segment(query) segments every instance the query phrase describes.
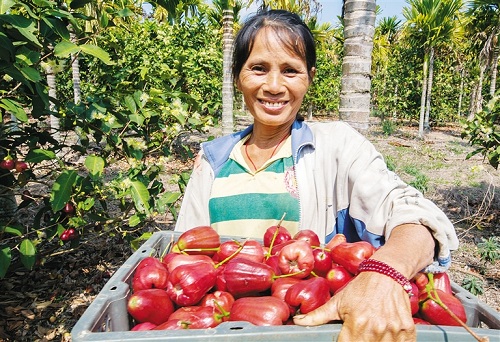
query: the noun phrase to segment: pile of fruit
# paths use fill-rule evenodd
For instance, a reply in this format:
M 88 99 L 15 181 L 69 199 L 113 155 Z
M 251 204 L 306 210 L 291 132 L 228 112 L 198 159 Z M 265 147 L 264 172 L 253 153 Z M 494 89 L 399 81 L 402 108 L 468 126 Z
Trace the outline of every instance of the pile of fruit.
M 132 293 L 127 302 L 128 312 L 135 322 L 131 330 L 199 329 L 212 328 L 225 321 L 246 321 L 259 326 L 293 324 L 292 316 L 310 312 L 325 303 L 355 277 L 360 263 L 375 253 L 375 248 L 367 242 L 362 241 L 349 243 L 342 234 L 338 234 L 325 245 L 321 245 L 318 236 L 312 230 L 301 230 L 293 237 L 286 228 L 278 224 L 267 229 L 261 242 L 254 239 L 222 241 L 216 230 L 208 226 L 196 227 L 181 234 L 177 240 L 170 243 L 164 255 L 146 257 L 137 265 L 131 281 Z M 465 326 L 466 314 L 463 305 L 453 294 L 448 273 L 434 274 L 419 273 L 411 280 L 412 290 L 410 301 L 415 324 L 456 325 Z

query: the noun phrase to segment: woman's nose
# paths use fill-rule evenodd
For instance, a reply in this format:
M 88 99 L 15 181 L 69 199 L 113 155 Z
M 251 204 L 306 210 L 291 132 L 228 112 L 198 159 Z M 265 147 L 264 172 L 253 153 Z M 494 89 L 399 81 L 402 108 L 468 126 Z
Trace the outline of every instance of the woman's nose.
M 278 93 L 283 90 L 282 89 L 283 84 L 283 80 L 281 72 L 269 72 L 267 76 L 264 90 L 274 94 Z

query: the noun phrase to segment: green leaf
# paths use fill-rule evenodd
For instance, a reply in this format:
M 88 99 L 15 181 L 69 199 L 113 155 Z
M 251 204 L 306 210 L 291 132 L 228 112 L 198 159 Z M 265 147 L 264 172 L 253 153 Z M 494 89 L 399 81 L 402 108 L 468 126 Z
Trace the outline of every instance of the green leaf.
M 14 234 L 12 235 L 22 236 L 22 227 L 21 229 L 16 227 L 8 226 L 2 226 L 4 227 L 0 227 L 0 232 Z
M 53 185 L 52 190 L 50 197 L 50 203 L 54 212 L 61 210 L 70 199 L 72 191 L 72 188 L 76 181 L 77 177 L 77 172 L 73 170 L 65 170 L 58 177 Z
M 133 10 L 132 12 L 129 8 L 125 8 L 117 12 L 117 15 L 120 17 L 127 17 L 132 16 L 134 15 Z
M 92 0 L 73 0 L 72 2 L 71 0 L 70 7 L 72 9 L 76 9 L 84 7 L 87 4 L 92 2 Z
M 137 110 L 136 103 L 133 97 L 129 95 L 124 98 L 124 99 L 126 107 L 134 114 Z
M 15 55 L 15 51 L 14 46 L 11 41 L 4 33 L 0 32 L 0 46 L 2 46 L 2 49 L 0 49 L 0 59 L 9 62 L 14 60 Z M 0 0 L 1 3 L 2 0 Z
M 128 224 L 130 227 L 134 227 L 138 225 L 141 221 L 141 219 L 139 215 L 136 214 L 129 217 Z
M 141 247 L 145 241 L 146 241 L 154 234 L 150 232 L 146 232 L 148 233 L 144 233 L 139 237 L 131 241 L 131 246 L 134 251 Z
M 22 105 L 15 101 L 7 99 L 2 99 L 0 103 L 0 107 L 3 108 L 13 114 L 16 118 L 22 122 L 26 122 L 28 121 L 28 117 Z
M 0 279 L 4 278 L 11 263 L 12 256 L 11 255 L 11 251 L 10 247 L 7 246 L 0 249 Z
M 40 43 L 34 33 L 36 31 L 36 27 L 35 22 L 31 20 L 19 15 L 1 14 L 0 16 L 0 20 L 6 22 L 10 24 L 23 36 L 29 41 L 39 47 L 43 47 Z
M 158 211 L 162 212 L 166 212 L 167 208 L 171 206 L 180 198 L 181 194 L 180 192 L 167 192 L 163 194 L 157 199 L 156 204 Z
M 39 72 L 35 69 L 31 67 L 24 67 L 20 69 L 21 72 L 26 78 L 27 79 L 35 83 L 43 79 L 42 78 Z
M 32 269 L 35 263 L 36 259 L 36 249 L 33 243 L 28 239 L 26 239 L 21 242 L 20 247 L 20 253 L 21 253 L 20 257 L 21 261 L 26 268 L 30 270 Z
M 99 47 L 95 45 L 87 44 L 83 44 L 78 47 L 80 47 L 82 51 L 99 59 L 103 62 L 108 65 L 111 65 L 115 63 L 110 60 L 110 57 L 108 53 Z
M 3 14 L 7 12 L 15 3 L 15 1 L 13 0 L 0 0 L 0 14 Z
M 131 184 L 131 193 L 136 209 L 140 212 L 149 212 L 150 207 L 149 204 L 149 192 L 147 188 L 142 182 L 138 181 L 132 181 Z
M 66 41 L 60 41 L 54 48 L 54 53 L 56 57 L 65 58 L 69 56 L 74 53 L 78 52 L 81 50 L 79 46 L 73 43 Z
M 89 155 L 85 160 L 85 165 L 91 175 L 95 177 L 96 176 L 101 176 L 104 170 L 105 162 L 103 158 L 99 156 L 93 155 Z
M 68 40 L 70 39 L 70 34 L 66 26 L 60 19 L 52 18 L 42 17 L 42 19 L 49 28 L 58 35 L 62 38 Z
M 48 150 L 36 149 L 29 151 L 25 159 L 26 162 L 34 163 L 38 163 L 45 160 L 51 160 L 56 158 L 56 154 L 52 151 Z

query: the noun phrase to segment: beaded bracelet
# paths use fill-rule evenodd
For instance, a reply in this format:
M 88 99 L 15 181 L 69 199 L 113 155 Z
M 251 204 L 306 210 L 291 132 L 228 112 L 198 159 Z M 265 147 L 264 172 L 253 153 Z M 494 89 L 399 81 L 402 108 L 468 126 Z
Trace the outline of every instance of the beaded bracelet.
M 405 276 L 395 269 L 384 262 L 372 259 L 366 259 L 359 264 L 358 273 L 364 272 L 368 271 L 375 272 L 385 275 L 391 278 L 401 285 L 406 292 L 410 295 L 412 295 L 412 287 L 409 280 Z

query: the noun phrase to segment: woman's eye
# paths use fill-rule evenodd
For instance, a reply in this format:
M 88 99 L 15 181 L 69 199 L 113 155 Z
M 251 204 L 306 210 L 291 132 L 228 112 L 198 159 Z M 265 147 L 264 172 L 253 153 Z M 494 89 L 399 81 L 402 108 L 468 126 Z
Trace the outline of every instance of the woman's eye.
M 257 65 L 258 66 L 253 66 L 251 70 L 255 72 L 265 72 L 265 68 L 263 66 Z
M 284 74 L 292 75 L 297 74 L 297 70 L 296 70 L 292 68 L 288 68 L 284 70 Z

